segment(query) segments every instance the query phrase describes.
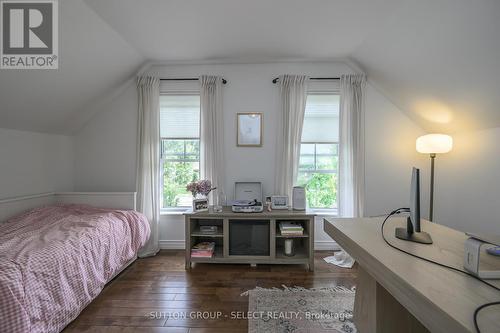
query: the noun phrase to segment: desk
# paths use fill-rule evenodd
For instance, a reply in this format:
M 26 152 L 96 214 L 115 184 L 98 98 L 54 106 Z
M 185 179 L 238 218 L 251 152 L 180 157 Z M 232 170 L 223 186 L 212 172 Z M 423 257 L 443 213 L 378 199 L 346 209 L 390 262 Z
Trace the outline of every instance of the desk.
M 224 207 L 222 212 L 213 212 L 212 207 L 209 211 L 185 213 L 186 249 L 186 269 L 191 269 L 191 263 L 244 263 L 253 265 L 262 264 L 307 264 L 310 271 L 314 271 L 314 221 L 315 213 L 309 211 L 275 210 L 271 212 L 266 211 L 259 213 L 235 213 L 231 211 L 231 207 Z M 264 245 L 270 250 L 264 255 L 240 254 L 236 255 L 231 253 L 230 245 L 231 226 L 238 223 L 251 224 L 254 221 L 263 222 L 270 236 Z M 191 257 L 191 248 L 198 242 L 209 241 L 217 243 L 214 256 L 210 258 L 197 258 Z M 300 236 L 282 236 L 278 224 L 282 221 L 294 221 L 301 224 L 304 229 L 304 234 Z M 284 242 L 286 238 L 294 238 L 295 256 L 284 256 Z M 218 232 L 213 235 L 200 233 L 200 225 L 204 223 L 219 226 Z
M 474 332 L 473 315 L 475 308 L 484 303 L 500 300 L 499 292 L 470 277 L 407 255 L 388 246 L 381 237 L 380 230 L 383 218 L 358 218 L 354 219 L 326 218 L 324 222 L 324 230 L 359 263 L 359 272 L 354 311 L 354 319 L 360 333 L 375 332 L 441 332 L 445 333 Z M 385 227 L 385 236 L 391 244 L 415 254 L 458 268 L 463 268 L 464 243 L 467 237 L 465 234 L 438 224 L 422 221 L 422 229 L 431 234 L 434 244 L 426 245 L 402 241 L 394 237 L 394 228 L 406 226 L 405 218 L 395 217 L 388 220 Z M 479 317 L 479 325 L 482 332 L 500 332 L 500 305 L 481 310 Z M 484 254 L 481 263 L 482 267 L 499 269 L 500 262 L 498 258 Z M 490 280 L 490 282 L 500 287 L 500 280 Z

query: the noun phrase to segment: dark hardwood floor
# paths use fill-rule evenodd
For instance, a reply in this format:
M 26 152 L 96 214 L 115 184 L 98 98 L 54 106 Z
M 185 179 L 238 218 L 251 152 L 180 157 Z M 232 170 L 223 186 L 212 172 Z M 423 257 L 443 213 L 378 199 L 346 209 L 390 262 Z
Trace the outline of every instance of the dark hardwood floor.
M 303 286 L 307 288 L 340 285 L 351 287 L 355 284 L 356 266 L 352 269 L 344 269 L 325 263 L 322 258 L 334 252 L 316 251 L 315 256 L 315 272 L 308 272 L 303 265 L 259 265 L 253 268 L 248 265 L 197 264 L 189 271 L 184 270 L 184 251 L 171 251 L 163 250 L 155 257 L 139 259 L 107 286 L 103 291 L 63 332 L 144 332 L 179 333 L 234 333 L 247 332 L 247 321 L 243 319 L 232 319 L 223 317 L 215 319 L 178 318 L 184 313 L 198 312 L 202 315 L 215 315 L 218 311 L 230 317 L 232 311 L 248 311 L 248 297 L 240 296 L 242 292 L 257 287 Z M 177 316 L 176 318 L 167 318 L 167 313 Z

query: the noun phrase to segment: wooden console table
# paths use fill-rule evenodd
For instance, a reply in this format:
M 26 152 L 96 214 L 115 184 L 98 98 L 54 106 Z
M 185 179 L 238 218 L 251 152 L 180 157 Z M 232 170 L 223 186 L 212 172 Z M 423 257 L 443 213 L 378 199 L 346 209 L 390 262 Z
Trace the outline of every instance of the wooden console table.
M 474 310 L 482 304 L 500 300 L 500 293 L 480 282 L 464 274 L 450 270 L 408 255 L 390 247 L 383 240 L 380 231 L 383 218 L 326 218 L 324 222 L 324 230 L 359 263 L 356 297 L 354 308 L 354 320 L 360 333 L 378 332 L 388 333 L 395 332 L 474 332 L 473 317 Z M 430 245 L 426 245 L 403 241 L 394 236 L 395 228 L 406 226 L 405 218 L 395 217 L 388 220 L 384 234 L 390 243 L 400 248 L 420 256 L 461 269 L 463 268 L 465 234 L 439 224 L 422 221 L 422 229 L 431 235 L 434 243 Z M 500 332 L 500 305 L 481 310 L 478 318 L 481 332 Z M 481 257 L 481 265 L 488 269 L 499 269 L 500 260 L 484 253 Z M 488 281 L 500 288 L 500 279 Z
M 314 271 L 314 213 L 307 211 L 275 210 L 271 212 L 265 211 L 261 213 L 235 213 L 231 211 L 231 207 L 224 207 L 223 212 L 217 213 L 212 211 L 198 212 L 185 212 L 185 227 L 186 269 L 191 269 L 191 263 L 238 263 L 255 265 L 260 264 L 307 264 L 310 271 Z M 264 225 L 267 235 L 267 223 L 269 227 L 268 231 L 269 235 L 268 243 L 264 244 L 270 250 L 264 255 L 233 255 L 230 246 L 230 232 L 232 223 L 243 223 L 247 222 L 258 221 Z M 215 253 L 212 258 L 191 258 L 191 250 L 194 245 L 204 241 L 216 242 Z M 280 234 L 279 225 L 280 221 L 293 221 L 301 223 L 305 233 L 301 236 L 285 236 Z M 285 256 L 283 248 L 285 238 L 294 238 L 295 256 Z M 211 224 L 219 226 L 216 234 L 205 234 L 200 232 L 200 224 Z

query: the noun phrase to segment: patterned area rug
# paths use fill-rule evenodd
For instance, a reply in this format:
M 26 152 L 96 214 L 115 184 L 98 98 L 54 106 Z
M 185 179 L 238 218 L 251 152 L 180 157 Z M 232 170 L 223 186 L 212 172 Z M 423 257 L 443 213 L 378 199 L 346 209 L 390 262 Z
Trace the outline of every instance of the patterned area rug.
M 356 328 L 352 320 L 355 291 L 344 287 L 309 289 L 298 287 L 289 288 L 283 285 L 283 289 L 271 289 L 257 288 L 242 294 L 249 296 L 249 311 L 248 315 L 249 333 L 338 333 L 357 333 Z

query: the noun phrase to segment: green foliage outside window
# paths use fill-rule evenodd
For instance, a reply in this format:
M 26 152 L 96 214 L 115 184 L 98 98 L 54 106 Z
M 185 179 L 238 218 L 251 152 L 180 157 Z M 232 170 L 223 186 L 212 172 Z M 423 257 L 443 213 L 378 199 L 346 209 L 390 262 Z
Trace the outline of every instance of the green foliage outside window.
M 174 139 L 170 140 L 162 139 L 163 183 L 163 198 L 162 207 L 183 207 L 191 205 L 192 195 L 186 189 L 186 185 L 191 182 L 199 180 L 199 140 L 195 139 Z
M 305 172 L 303 173 L 299 173 L 297 184 L 306 188 L 306 194 L 309 207 L 316 208 L 337 208 L 337 174 L 319 173 L 309 173 Z
M 199 168 L 196 162 L 167 162 L 169 161 L 163 163 L 164 184 L 163 189 L 163 207 L 171 207 L 186 206 L 191 199 L 191 194 L 186 189 L 186 185 L 191 182 L 199 180 Z
M 297 184 L 306 188 L 306 193 L 308 206 L 312 208 L 337 208 L 337 177 L 338 155 L 338 145 L 333 143 L 329 144 L 325 143 L 318 144 L 314 143 L 302 143 L 299 166 L 299 172 Z

